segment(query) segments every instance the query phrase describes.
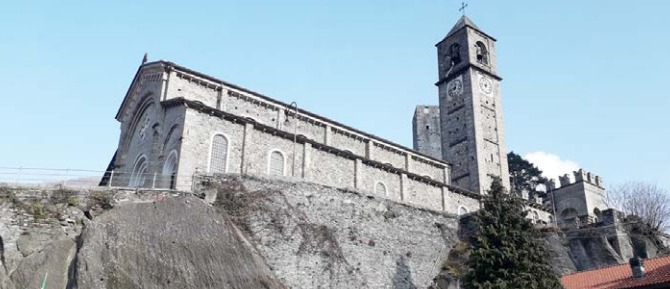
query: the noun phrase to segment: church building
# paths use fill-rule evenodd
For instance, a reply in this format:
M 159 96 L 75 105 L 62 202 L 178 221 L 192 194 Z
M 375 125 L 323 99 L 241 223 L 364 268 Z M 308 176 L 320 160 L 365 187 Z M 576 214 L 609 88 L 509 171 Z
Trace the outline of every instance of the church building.
M 118 147 L 103 182 L 112 186 L 174 189 L 188 191 L 192 190 L 193 176 L 200 174 L 249 174 L 292 179 L 359 191 L 400 202 L 459 215 L 478 210 L 480 195 L 485 194 L 494 178 L 500 178 L 509 189 L 509 179 L 502 113 L 500 85 L 495 52 L 495 39 L 481 30 L 464 15 L 437 45 L 438 67 L 437 82 L 439 106 L 418 105 L 413 120 L 414 148 L 410 148 L 298 107 L 168 61 L 143 61 L 133 79 L 116 116 L 121 125 Z M 532 218 L 538 222 L 549 220 L 551 213 L 539 200 L 528 201 Z

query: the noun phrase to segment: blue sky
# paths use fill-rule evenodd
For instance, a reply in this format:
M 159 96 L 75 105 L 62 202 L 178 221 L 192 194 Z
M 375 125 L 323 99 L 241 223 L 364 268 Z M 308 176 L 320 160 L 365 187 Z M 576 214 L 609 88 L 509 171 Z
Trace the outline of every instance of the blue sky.
M 434 46 L 459 18 L 460 1 L 446 0 L 401 1 L 282 1 L 8 1 L 0 12 L 0 133 L 0 166 L 48 167 L 104 170 L 118 143 L 119 125 L 113 118 L 145 51 L 151 60 L 165 59 L 285 101 L 296 101 L 300 107 L 411 147 L 411 119 L 415 104 L 437 104 L 437 58 Z M 670 130 L 668 126 L 670 57 L 666 56 L 670 42 L 670 1 L 646 1 L 640 4 L 628 1 L 488 1 L 470 1 L 467 14 L 483 30 L 497 38 L 498 63 L 502 81 L 507 148 L 523 155 L 533 153 L 545 156 L 542 166 L 554 168 L 578 165 L 603 176 L 608 184 L 634 180 L 654 181 L 670 188 Z

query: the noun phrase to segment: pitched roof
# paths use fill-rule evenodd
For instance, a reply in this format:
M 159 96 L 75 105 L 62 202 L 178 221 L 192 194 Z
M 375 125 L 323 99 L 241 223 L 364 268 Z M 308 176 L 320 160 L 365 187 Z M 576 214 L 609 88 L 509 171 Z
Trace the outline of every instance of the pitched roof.
M 443 39 L 442 41 L 447 38 L 456 33 L 462 29 L 466 27 L 470 27 L 471 28 L 478 31 L 483 34 L 495 41 L 496 39 L 482 31 L 471 19 L 464 15 L 456 22 L 456 23 Z
M 472 21 L 472 20 L 467 17 L 468 16 L 463 15 L 457 22 L 447 35 L 447 37 L 455 33 L 459 30 L 467 26 L 469 26 L 473 28 L 473 29 L 480 30 Z
M 649 259 L 644 259 L 644 266 L 647 274 L 641 278 L 633 278 L 629 263 L 592 270 L 579 272 L 563 276 L 560 280 L 566 289 L 608 289 L 641 288 L 647 288 L 646 286 L 663 284 L 667 283 L 670 284 L 670 256 Z

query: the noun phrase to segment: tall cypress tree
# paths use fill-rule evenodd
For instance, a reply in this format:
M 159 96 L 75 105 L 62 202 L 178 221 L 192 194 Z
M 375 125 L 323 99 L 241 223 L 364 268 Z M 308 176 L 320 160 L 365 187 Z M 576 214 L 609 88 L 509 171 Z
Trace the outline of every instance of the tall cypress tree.
M 552 271 L 547 254 L 544 249 L 540 233 L 526 217 L 527 213 L 522 200 L 505 192 L 499 180 L 495 180 L 492 185 L 488 195 L 483 198 L 483 208 L 479 210 L 476 216 L 478 230 L 472 241 L 472 252 L 467 263 L 469 270 L 465 278 L 469 289 L 515 289 L 524 288 L 553 289 L 562 288 L 557 275 Z

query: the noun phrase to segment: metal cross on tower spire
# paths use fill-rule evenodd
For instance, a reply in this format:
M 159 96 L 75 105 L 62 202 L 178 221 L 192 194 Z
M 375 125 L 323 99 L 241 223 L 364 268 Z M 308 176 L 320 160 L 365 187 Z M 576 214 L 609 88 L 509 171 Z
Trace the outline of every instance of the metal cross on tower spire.
M 465 14 L 465 8 L 469 5 L 465 2 L 462 2 L 460 9 L 459 7 L 459 12 L 462 12 L 464 16 Z

